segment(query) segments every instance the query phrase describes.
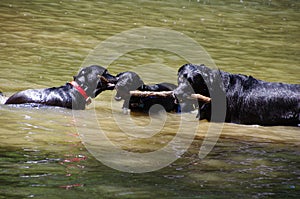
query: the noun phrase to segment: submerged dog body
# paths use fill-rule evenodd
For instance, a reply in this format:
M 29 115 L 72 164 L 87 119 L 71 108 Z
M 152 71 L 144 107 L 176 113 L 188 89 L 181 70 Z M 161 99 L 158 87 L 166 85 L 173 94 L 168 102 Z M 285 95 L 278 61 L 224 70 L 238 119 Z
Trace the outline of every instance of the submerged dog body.
M 121 73 L 116 76 L 118 80 L 115 87 L 117 91 L 115 98 L 116 101 L 124 100 L 123 107 L 124 112 L 127 112 L 127 108 L 135 112 L 148 112 L 153 105 L 160 105 L 157 110 L 153 111 L 158 111 L 163 107 L 166 112 L 181 112 L 180 108 L 178 104 L 176 104 L 174 98 L 171 96 L 166 97 L 150 96 L 146 97 L 134 96 L 130 96 L 130 91 L 138 90 L 141 91 L 170 91 L 174 90 L 177 86 L 173 84 L 169 83 L 162 83 L 150 85 L 146 85 L 142 80 L 136 73 L 128 71 Z
M 104 90 L 110 90 L 114 89 L 114 83 L 116 82 L 116 78 L 110 74 L 108 72 L 105 68 L 95 65 L 94 65 L 81 69 L 77 76 L 74 76 L 74 81 L 70 82 L 63 86 L 43 89 L 32 89 L 21 91 L 11 96 L 4 104 L 40 104 L 50 106 L 56 106 L 73 109 L 79 109 L 83 110 L 90 100 L 90 98 L 94 98 Z
M 174 94 L 180 98 L 184 98 L 191 94 L 191 89 L 188 89 L 189 85 L 193 88 L 193 92 L 207 96 L 211 96 L 210 93 L 216 91 L 216 86 L 212 86 L 218 78 L 219 76 L 220 82 L 223 86 L 222 90 L 226 98 L 226 113 L 225 122 L 229 122 L 241 124 L 275 125 L 288 125 L 297 126 L 300 122 L 300 84 L 290 84 L 267 82 L 256 79 L 251 76 L 236 74 L 232 74 L 218 70 L 214 70 L 202 65 L 185 64 L 178 71 L 178 88 L 175 89 Z M 211 120 L 212 103 L 207 103 L 199 102 L 199 111 L 198 115 L 199 119 L 204 119 Z M 217 100 L 212 97 L 212 101 Z

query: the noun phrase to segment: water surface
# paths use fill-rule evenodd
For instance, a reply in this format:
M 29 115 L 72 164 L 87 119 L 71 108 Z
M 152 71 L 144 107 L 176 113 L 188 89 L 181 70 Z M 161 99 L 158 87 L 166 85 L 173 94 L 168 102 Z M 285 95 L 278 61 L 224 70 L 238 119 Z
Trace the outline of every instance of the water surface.
M 87 55 L 101 42 L 109 37 L 126 30 L 147 26 L 165 28 L 181 32 L 192 38 L 205 48 L 219 68 L 228 72 L 247 74 L 263 80 L 300 84 L 299 47 L 299 1 L 213 1 L 209 0 L 187 1 L 51 1 L 37 0 L 32 2 L 1 0 L 0 8 L 0 90 L 8 96 L 17 91 L 30 88 L 43 88 L 63 85 L 77 73 Z M 206 158 L 200 161 L 198 153 L 210 123 L 204 121 L 200 122 L 193 142 L 188 151 L 177 160 L 165 168 L 152 172 L 140 174 L 128 173 L 115 170 L 99 162 L 87 151 L 78 134 L 77 121 L 73 114 L 79 115 L 83 113 L 59 108 L 22 108 L 0 105 L 0 148 L 1 152 L 0 165 L 0 198 L 170 198 L 298 198 L 300 189 L 300 170 L 299 153 L 300 136 L 298 127 L 268 127 L 224 124 L 220 139 Z M 98 96 L 84 113 L 96 114 L 111 140 L 130 152 L 146 153 L 159 149 L 172 140 L 176 133 L 180 116 L 175 114 L 167 114 L 168 119 L 163 131 L 150 138 L 130 140 L 111 118 L 112 112 L 122 118 L 121 103 L 112 101 L 113 92 L 106 92 Z M 146 83 L 155 83 L 160 80 L 176 83 L 176 70 L 187 61 L 179 56 L 171 53 L 153 49 L 143 49 L 126 54 L 107 67 L 113 75 L 128 70 L 134 70 L 141 75 Z M 147 126 L 150 122 L 148 116 L 135 114 L 130 117 L 140 127 Z M 166 65 L 168 70 L 156 67 Z M 105 147 L 104 141 L 100 146 Z

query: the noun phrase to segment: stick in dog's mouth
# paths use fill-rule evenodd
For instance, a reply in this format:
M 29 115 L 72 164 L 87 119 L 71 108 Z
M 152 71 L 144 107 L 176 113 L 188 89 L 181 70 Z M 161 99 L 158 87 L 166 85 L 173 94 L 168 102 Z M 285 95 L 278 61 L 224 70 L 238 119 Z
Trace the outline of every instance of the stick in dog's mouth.
M 108 84 L 109 83 L 110 83 L 104 76 L 100 75 L 97 76 L 101 79 L 100 80 Z
M 108 79 L 101 75 L 98 75 L 98 79 L 99 77 L 101 81 L 107 84 L 107 87 L 112 88 L 116 87 L 115 86 L 115 84 L 110 82 Z
M 157 92 L 151 91 L 140 91 L 136 90 L 134 91 L 130 91 L 130 93 L 132 96 L 145 97 L 151 96 L 166 97 L 171 97 L 175 98 L 173 94 L 173 91 L 161 91 Z M 192 95 L 188 98 L 196 99 L 207 103 L 211 101 L 211 99 L 210 97 L 204 96 L 200 94 L 190 94 Z

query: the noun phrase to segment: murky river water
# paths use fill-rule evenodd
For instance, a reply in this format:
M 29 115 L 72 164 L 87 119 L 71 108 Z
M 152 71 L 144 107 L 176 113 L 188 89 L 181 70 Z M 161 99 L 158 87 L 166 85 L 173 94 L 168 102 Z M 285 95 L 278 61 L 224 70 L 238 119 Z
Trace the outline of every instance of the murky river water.
M 101 163 L 87 150 L 87 144 L 96 145 L 101 151 L 108 151 L 109 140 L 85 140 L 82 132 L 97 132 L 101 128 L 112 143 L 128 153 L 145 154 L 161 150 L 175 138 L 181 123 L 181 115 L 169 114 L 153 117 L 151 121 L 148 116 L 133 113 L 127 121 L 120 126 L 117 119 L 127 117 L 121 113 L 121 103 L 112 101 L 113 92 L 108 91 L 99 95 L 85 111 L 74 111 L 57 108 L 22 108 L 0 105 L 0 198 L 251 198 L 300 198 L 300 135 L 298 127 L 267 127 L 224 124 L 220 137 L 211 152 L 203 159 L 199 159 L 198 153 L 210 124 L 204 121 L 199 122 L 194 120 L 191 114 L 186 114 L 185 125 L 192 128 L 184 131 L 182 137 L 184 143 L 193 140 L 187 152 L 174 143 L 172 150 L 177 152 L 176 161 L 161 169 L 146 173 L 129 173 L 116 170 L 110 167 L 110 163 L 123 165 L 130 164 L 131 159 L 121 158 L 113 153 L 108 161 Z M 88 55 L 100 42 L 123 31 L 146 26 L 164 28 L 177 31 L 190 37 L 204 47 L 219 68 L 229 72 L 246 74 L 269 81 L 300 83 L 299 51 L 300 47 L 300 11 L 300 2 L 296 0 L 282 1 L 265 0 L 261 1 L 213 1 L 209 0 L 187 1 L 75 1 L 22 1 L 0 0 L 0 90 L 8 96 L 17 91 L 30 88 L 41 88 L 63 85 L 75 75 Z M 136 71 L 141 75 L 146 83 L 156 83 L 162 81 L 176 83 L 176 69 L 186 62 L 183 57 L 157 49 L 140 49 L 123 55 L 108 66 L 109 71 L 113 74 L 128 70 Z M 152 160 L 159 161 L 167 157 L 158 156 Z M 132 164 L 150 166 L 135 160 Z M 145 136 L 140 133 L 144 128 L 149 130 Z M 174 46 L 182 47 L 175 39 Z M 155 122 L 165 125 L 160 129 Z M 196 122 L 196 131 L 192 131 Z

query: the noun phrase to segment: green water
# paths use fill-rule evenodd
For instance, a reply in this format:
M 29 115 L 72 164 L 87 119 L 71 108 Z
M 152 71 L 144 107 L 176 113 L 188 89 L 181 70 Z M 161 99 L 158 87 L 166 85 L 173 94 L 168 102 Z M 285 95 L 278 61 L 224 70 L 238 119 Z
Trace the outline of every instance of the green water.
M 300 198 L 300 136 L 298 127 L 267 127 L 224 124 L 220 138 L 211 152 L 202 161 L 197 156 L 210 123 L 204 121 L 200 122 L 193 142 L 187 151 L 174 162 L 166 167 L 155 171 L 141 174 L 121 172 L 105 165 L 94 158 L 81 141 L 78 131 L 77 115 L 97 115 L 100 124 L 108 133 L 108 137 L 126 151 L 144 153 L 159 149 L 172 140 L 178 128 L 180 115 L 167 114 L 168 118 L 162 131 L 151 138 L 134 140 L 128 139 L 112 119 L 112 112 L 121 118 L 121 103 L 112 101 L 113 92 L 104 92 L 97 97 L 85 111 L 73 111 L 57 108 L 19 108 L 0 105 L 0 198 Z M 245 74 L 269 81 L 300 83 L 299 51 L 300 47 L 300 1 L 280 1 L 269 0 L 253 1 L 215 1 L 211 0 L 187 1 L 53 1 L 13 1 L 1 0 L 0 6 L 0 90 L 8 96 L 17 91 L 30 88 L 41 88 L 63 85 L 75 75 L 88 55 L 100 42 L 123 31 L 143 27 L 153 27 L 170 29 L 185 34 L 203 46 L 219 68 L 228 72 Z M 182 57 L 155 49 L 142 49 L 127 54 L 114 61 L 107 69 L 113 74 L 128 70 L 137 71 L 143 78 L 145 82 L 164 81 L 176 83 L 176 70 L 186 62 Z M 131 120 L 140 127 L 147 126 L 149 122 L 149 116 L 136 114 L 131 116 Z M 174 70 L 166 70 L 156 67 L 164 65 Z M 97 143 L 104 148 L 106 141 Z M 186 130 L 186 134 L 194 133 Z

